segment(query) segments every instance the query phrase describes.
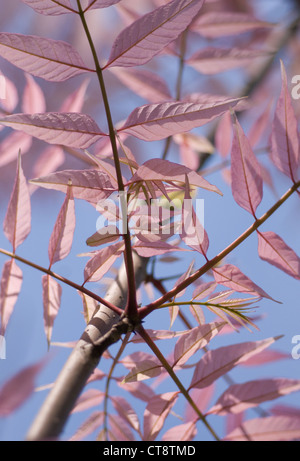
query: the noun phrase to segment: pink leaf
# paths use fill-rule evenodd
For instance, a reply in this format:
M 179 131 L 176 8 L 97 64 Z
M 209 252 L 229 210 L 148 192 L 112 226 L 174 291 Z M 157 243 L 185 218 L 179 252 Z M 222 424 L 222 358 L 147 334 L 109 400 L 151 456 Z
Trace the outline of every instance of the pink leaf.
M 153 397 L 154 397 L 155 393 L 152 388 L 146 385 L 145 383 L 136 381 L 137 382 L 131 382 L 128 384 L 124 382 L 118 383 L 119 386 L 126 391 L 131 393 L 134 397 L 139 399 L 145 402 L 149 402 L 149 400 Z
M 51 173 L 55 171 L 63 164 L 65 159 L 65 155 L 63 150 L 61 146 L 52 145 L 46 148 L 39 156 L 36 162 L 33 169 L 33 173 L 34 177 L 39 177 L 44 176 Z M 32 193 L 38 186 L 37 184 L 30 183 L 30 192 Z
M 176 401 L 178 396 L 178 392 L 168 392 L 168 393 L 157 395 L 150 400 L 145 410 L 144 417 L 144 435 L 143 439 L 149 441 L 155 440 L 155 439 L 162 428 L 167 417 Z
M 109 60 L 105 67 L 113 66 L 128 67 L 145 64 L 166 47 L 170 43 L 176 39 L 188 26 L 201 9 L 204 2 L 203 0 L 173 0 L 166 4 L 145 15 L 136 21 L 120 33 L 113 45 Z
M 92 413 L 69 440 L 72 441 L 82 440 L 103 425 L 104 416 L 103 412 L 97 411 Z
M 146 359 L 134 366 L 132 369 L 126 376 L 123 381 L 125 383 L 139 382 L 147 379 L 156 377 L 161 374 L 163 368 L 161 364 L 158 360 Z
M 258 442 L 263 441 L 263 442 L 270 441 L 292 441 L 300 438 L 300 417 L 280 416 L 272 416 L 270 417 L 253 419 L 244 422 L 241 428 L 237 428 L 225 437 L 224 441 L 249 441 L 249 440 Z
M 196 435 L 197 431 L 196 424 L 195 422 L 189 422 L 176 426 L 175 426 L 170 429 L 166 432 L 165 433 L 162 438 L 163 441 L 189 441 L 193 440 Z
M 285 359 L 290 359 L 290 354 L 281 352 L 280 351 L 270 350 L 265 350 L 243 363 L 243 366 L 249 367 L 250 366 L 257 366 L 255 367 L 262 365 Z
M 40 87 L 35 81 L 31 75 L 25 73 L 26 79 L 26 85 L 23 93 L 22 108 L 22 112 L 30 114 L 39 113 L 45 112 L 46 108 L 46 104 L 43 92 Z
M 119 230 L 116 226 L 112 225 L 108 225 L 108 226 L 101 229 L 95 233 L 85 241 L 88 246 L 94 247 L 113 242 L 119 239 L 120 235 Z
M 234 117 L 234 126 L 235 130 L 231 155 L 231 166 L 232 188 L 233 197 L 238 204 L 239 205 L 254 216 L 257 208 L 261 202 L 263 195 L 263 184 L 260 166 L 252 150 L 250 143 L 236 117 Z
M 50 264 L 50 267 L 56 262 L 65 258 L 69 253 L 71 249 L 75 227 L 75 212 L 74 199 L 72 195 L 72 188 L 69 186 L 66 197 L 58 215 L 53 231 L 50 238 L 48 252 Z
M 56 1 L 50 0 L 21 0 L 26 4 L 32 8 L 37 12 L 46 15 L 57 15 L 69 13 L 75 11 L 71 6 L 70 0 L 54 0 Z
M 270 338 L 270 339 L 254 342 L 248 342 L 229 346 L 225 346 L 212 351 L 208 351 L 196 366 L 194 374 L 191 383 L 190 388 L 204 388 L 210 385 L 223 375 L 239 364 L 244 362 L 268 347 L 275 342 L 279 338 Z
M 5 76 L 6 97 L 4 100 L 0 100 L 1 107 L 3 107 L 7 113 L 12 113 L 16 107 L 18 103 L 19 99 L 18 95 L 18 91 L 14 83 L 9 79 Z
M 112 403 L 115 409 L 118 413 L 121 418 L 132 428 L 136 431 L 140 430 L 139 420 L 137 415 L 131 406 L 125 399 L 121 397 L 115 396 L 116 397 L 111 397 Z
M 12 313 L 19 294 L 21 289 L 23 277 L 21 269 L 16 264 L 15 260 L 12 259 L 4 263 L 0 284 L 0 305 L 1 327 L 1 333 L 3 336 Z
M 48 345 L 49 347 L 52 334 L 53 327 L 54 321 L 58 313 L 60 307 L 62 288 L 55 279 L 48 275 L 43 275 L 42 278 L 43 300 L 44 312 L 44 327 L 47 339 Z
M 85 200 L 96 205 L 100 201 L 110 196 L 114 189 L 111 183 L 109 176 L 104 172 L 94 169 L 96 170 L 68 170 L 57 172 L 41 178 L 30 181 L 32 183 L 41 187 L 60 191 L 66 194 L 69 187 L 72 187 L 73 198 Z
M 236 35 L 258 29 L 272 27 L 273 25 L 269 23 L 261 21 L 248 14 L 236 12 L 217 11 L 215 12 L 208 12 L 200 16 L 192 25 L 192 29 L 201 35 L 207 38 L 215 38 L 227 36 Z
M 108 417 L 111 429 L 110 436 L 111 440 L 119 442 L 124 441 L 134 441 L 135 439 L 130 427 L 128 425 L 119 415 L 111 414 Z
M 208 414 L 213 414 L 225 415 L 228 413 L 239 413 L 245 411 L 250 408 L 255 407 L 264 402 L 273 400 L 283 396 L 300 390 L 300 381 L 282 378 L 268 379 L 252 381 L 245 383 L 232 385 L 225 391 L 214 406 L 209 410 Z
M 258 252 L 261 259 L 269 263 L 288 274 L 296 279 L 300 280 L 300 259 L 297 255 L 283 240 L 283 239 L 273 232 L 258 232 Z
M 135 182 L 146 181 L 159 181 L 180 183 L 185 184 L 187 175 L 190 186 L 198 187 L 221 194 L 217 187 L 212 185 L 199 174 L 196 172 L 184 166 L 166 160 L 158 159 L 152 159 L 145 162 L 136 172 L 131 179 L 128 184 L 131 184 Z
M 60 112 L 70 113 L 71 112 L 80 112 L 84 103 L 84 100 L 88 84 L 88 80 L 84 80 L 78 89 L 68 96 L 63 103 L 60 108 Z
M 6 382 L 0 390 L 0 417 L 8 416 L 20 407 L 30 396 L 34 391 L 35 386 L 35 382 L 37 375 L 45 364 L 45 360 L 40 362 L 26 368 L 22 370 Z
M 32 136 L 42 140 L 50 144 L 61 144 L 70 147 L 85 149 L 97 141 L 101 139 L 102 136 L 106 136 L 99 128 L 94 120 L 88 115 L 73 113 L 53 113 L 29 114 L 16 114 L 0 118 L 0 124 L 22 131 Z
M 232 126 L 230 112 L 227 112 L 222 118 L 219 123 L 217 128 L 215 137 L 216 147 L 222 158 L 226 158 L 230 152 L 232 144 Z
M 20 244 L 22 244 L 30 232 L 31 228 L 31 211 L 30 198 L 27 183 L 22 169 L 21 160 L 21 156 L 19 153 L 18 159 L 16 176 L 13 190 L 8 207 L 3 226 L 5 235 L 13 246 L 13 251 L 15 251 Z
M 87 410 L 88 409 L 95 406 L 99 406 L 102 402 L 105 396 L 105 393 L 100 391 L 97 389 L 89 389 L 86 391 L 78 398 L 72 411 L 72 413 L 74 413 Z
M 250 65 L 255 59 L 268 56 L 269 53 L 259 50 L 240 48 L 242 49 L 236 48 L 225 49 L 209 47 L 196 52 L 186 62 L 204 75 L 212 75 L 231 70 L 235 68 L 244 67 Z
M 281 63 L 282 81 L 282 90 L 277 104 L 272 131 L 272 145 L 271 158 L 277 168 L 290 178 L 295 182 L 299 160 L 299 146 L 298 123 L 294 111 L 290 94 L 287 83 L 287 75 L 283 63 Z
M 161 241 L 153 242 L 146 242 L 138 241 L 134 246 L 135 251 L 141 256 L 143 257 L 147 257 L 156 256 L 172 252 L 178 251 L 182 251 L 183 250 L 174 245 L 169 244 L 165 242 L 159 242 Z
M 190 393 L 191 397 L 199 410 L 200 410 L 202 414 L 205 414 L 209 404 L 214 394 L 215 388 L 216 386 L 212 385 L 203 389 L 193 389 Z M 198 421 L 199 416 L 190 404 L 188 403 L 186 408 L 184 420 L 187 422 Z
M 0 167 L 4 166 L 10 163 L 18 158 L 18 152 L 20 151 L 22 155 L 28 152 L 32 144 L 32 137 L 24 133 L 18 132 L 13 132 L 4 138 L 0 145 Z
M 273 300 L 266 292 L 253 282 L 235 266 L 230 264 L 229 264 L 213 269 L 215 281 L 219 284 L 223 285 L 235 291 L 243 293 L 249 293 L 260 296 L 266 298 Z
M 84 283 L 91 282 L 99 281 L 108 271 L 121 254 L 124 249 L 124 245 L 123 241 L 113 244 L 101 250 L 97 251 L 93 257 L 89 260 L 85 267 L 84 272 Z
M 82 2 L 83 10 L 85 11 L 100 8 L 106 8 L 120 2 L 120 0 L 85 0 Z
M 194 128 L 202 126 L 218 117 L 237 104 L 238 99 L 229 99 L 218 102 L 209 104 L 184 102 L 168 102 L 142 106 L 134 110 L 129 116 L 124 125 L 119 131 L 123 131 L 140 139 L 148 141 L 160 140 L 176 134 L 190 131 Z
M 127 68 L 129 69 L 124 69 L 120 68 L 116 69 L 113 68 L 109 70 L 125 85 L 131 90 L 138 95 L 143 98 L 153 103 L 162 102 L 168 100 L 172 100 L 172 97 L 167 86 L 167 85 L 163 79 L 157 75 L 147 70 L 135 69 Z
M 219 332 L 223 328 L 224 324 L 220 323 L 209 323 L 211 324 L 201 325 L 196 327 L 190 330 L 188 334 L 181 336 L 177 341 L 175 345 L 174 354 L 174 359 L 173 368 L 175 365 L 180 366 L 185 364 L 188 359 L 192 356 L 200 349 L 204 348 Z
M 60 82 L 85 72 L 93 72 L 93 70 L 87 68 L 76 50 L 66 42 L 54 40 L 37 36 L 26 35 L 7 33 L 0 33 L 0 56 L 26 72 L 37 77 L 40 77 L 46 80 L 56 82 Z
M 79 291 L 78 292 L 82 300 L 84 312 L 84 317 L 87 324 L 89 323 L 98 306 L 99 305 L 97 301 L 89 296 Z

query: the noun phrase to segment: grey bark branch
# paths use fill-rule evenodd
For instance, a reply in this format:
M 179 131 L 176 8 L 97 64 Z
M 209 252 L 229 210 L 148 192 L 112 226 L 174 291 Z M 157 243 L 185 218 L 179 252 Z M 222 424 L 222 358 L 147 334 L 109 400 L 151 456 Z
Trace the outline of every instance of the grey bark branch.
M 27 441 L 50 440 L 56 440 L 61 433 L 78 397 L 82 391 L 88 379 L 98 365 L 104 351 L 111 345 L 119 340 L 121 335 L 131 331 L 134 326 L 129 324 L 126 318 L 121 318 L 110 309 L 102 305 L 90 321 L 66 362 L 44 402 L 27 435 Z M 110 286 L 104 298 L 120 308 L 125 308 L 127 298 L 127 278 L 126 269 L 123 263 L 114 282 Z M 133 254 L 137 288 L 145 278 L 148 259 L 139 257 L 135 252 Z

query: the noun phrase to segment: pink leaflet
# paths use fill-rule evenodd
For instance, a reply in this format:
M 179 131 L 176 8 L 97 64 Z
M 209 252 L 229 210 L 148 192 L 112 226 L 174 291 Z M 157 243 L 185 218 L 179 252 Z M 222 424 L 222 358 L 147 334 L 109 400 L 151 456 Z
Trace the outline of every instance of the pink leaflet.
M 205 75 L 211 75 L 250 65 L 255 59 L 265 57 L 270 54 L 263 51 L 244 48 L 235 48 L 225 49 L 210 47 L 199 50 L 189 58 L 186 62 L 193 67 L 199 72 Z
M 72 246 L 74 232 L 75 228 L 75 212 L 74 199 L 72 193 L 72 188 L 69 186 L 67 194 L 59 213 L 52 233 L 49 242 L 48 252 L 50 264 L 50 268 L 55 262 L 62 260 L 69 254 Z
M 296 279 L 300 280 L 300 259 L 298 255 L 283 241 L 283 239 L 273 232 L 258 232 L 258 253 L 261 259 L 269 263 L 288 274 Z
M 271 158 L 276 167 L 282 172 L 294 181 L 297 180 L 297 171 L 299 163 L 299 145 L 298 124 L 293 107 L 291 98 L 287 83 L 287 75 L 283 64 L 281 61 L 282 85 L 282 90 L 277 105 L 272 130 L 272 136 L 271 140 L 272 144 Z
M 140 399 L 141 401 L 148 402 L 155 394 L 155 393 L 151 387 L 142 382 L 136 382 L 131 382 L 128 384 L 124 382 L 120 382 L 116 383 L 123 389 L 129 392 L 136 398 Z
M 213 397 L 215 389 L 215 385 L 211 385 L 203 389 L 191 389 L 190 395 L 196 405 L 203 415 L 207 409 L 209 404 Z M 187 403 L 184 417 L 184 421 L 189 422 L 198 421 L 199 417 L 198 415 L 190 404 L 191 403 Z
M 217 128 L 215 137 L 216 147 L 222 158 L 227 158 L 230 152 L 232 144 L 232 128 L 231 117 L 230 112 L 226 112 L 223 116 L 220 121 Z
M 6 215 L 3 223 L 4 233 L 12 245 L 14 253 L 18 246 L 22 244 L 30 232 L 31 228 L 31 208 L 29 192 L 25 176 L 22 169 L 21 160 L 21 155 L 19 154 L 18 158 L 16 176 L 13 191 L 11 195 Z
M 236 117 L 234 115 L 234 136 L 231 155 L 231 167 L 232 189 L 233 196 L 238 205 L 243 208 L 254 216 L 257 208 L 261 202 L 263 195 L 263 183 L 261 175 L 261 168 L 252 150 L 250 143 Z
M 78 398 L 72 411 L 72 413 L 76 413 L 90 408 L 101 404 L 105 396 L 105 393 L 100 391 L 96 389 L 91 388 L 87 390 Z
M 76 441 L 81 440 L 83 439 L 96 430 L 97 430 L 102 426 L 104 418 L 104 413 L 99 411 L 95 411 L 90 415 L 80 427 L 73 435 L 69 440 L 72 441 Z
M 101 250 L 97 251 L 93 257 L 89 260 L 85 267 L 84 272 L 84 284 L 88 282 L 92 282 L 99 281 L 108 271 L 121 254 L 124 249 L 124 245 L 123 241 L 122 241 L 115 244 L 113 244 Z
M 110 440 L 117 440 L 118 442 L 125 441 L 135 441 L 135 439 L 133 433 L 131 429 L 128 425 L 119 415 L 113 414 L 109 414 L 108 418 L 111 431 L 110 436 Z
M 45 112 L 46 108 L 46 103 L 43 92 L 40 86 L 36 82 L 30 74 L 25 74 L 26 78 L 26 84 L 25 88 L 23 92 L 22 103 L 22 112 L 28 114 L 41 113 Z
M 135 69 L 127 68 L 129 69 L 119 68 L 117 69 L 113 68 L 109 70 L 125 85 L 132 91 L 143 98 L 153 103 L 163 102 L 164 101 L 173 99 L 166 83 L 161 77 L 147 70 L 142 69 Z
M 52 145 L 46 148 L 39 156 L 37 160 L 34 165 L 33 172 L 34 177 L 39 177 L 44 176 L 51 173 L 55 171 L 63 164 L 65 159 L 65 155 L 63 150 L 61 146 Z M 31 195 L 37 187 L 38 189 L 38 184 L 29 183 Z
M 95 169 L 96 170 L 65 170 L 50 174 L 47 176 L 29 181 L 34 184 L 47 189 L 51 189 L 60 191 L 66 194 L 69 186 L 71 185 L 74 198 L 85 200 L 95 205 L 100 201 L 110 196 L 115 189 L 112 185 L 110 179 L 106 173 Z
M 18 158 L 18 151 L 20 151 L 22 155 L 28 152 L 32 144 L 32 137 L 24 133 L 18 132 L 13 132 L 4 138 L 0 145 L 0 167 L 4 166 L 14 161 Z
M 189 441 L 193 440 L 197 433 L 196 423 L 194 422 L 189 422 L 182 424 L 178 425 L 171 428 L 165 432 L 162 438 L 162 441 Z
M 191 383 L 190 388 L 204 388 L 210 385 L 222 376 L 241 363 L 245 362 L 247 360 L 273 344 L 278 338 L 271 338 L 269 339 L 253 342 L 248 342 L 234 345 L 226 346 L 207 352 L 196 366 Z
M 228 110 L 236 105 L 240 101 L 237 99 L 228 99 L 222 101 L 208 104 L 187 102 L 169 102 L 146 105 L 136 108 L 128 117 L 123 127 L 119 128 L 119 132 L 125 132 L 138 138 L 147 141 L 160 140 L 176 134 L 190 131 L 194 128 L 202 126 L 223 114 Z
M 128 183 L 129 184 L 142 181 L 154 181 L 177 182 L 185 184 L 187 175 L 190 185 L 202 188 L 217 193 L 222 194 L 217 187 L 212 185 L 199 174 L 196 172 L 186 167 L 179 164 L 160 159 L 152 159 L 147 161 L 141 166 L 139 168 Z
M 82 7 L 84 11 L 100 8 L 106 8 L 120 2 L 120 0 L 84 0 L 80 3 L 82 3 Z
M 147 379 L 157 377 L 163 372 L 163 368 L 160 362 L 155 357 L 152 359 L 145 359 L 137 363 L 130 371 L 126 376 L 123 381 L 125 383 L 139 382 Z
M 88 79 L 87 79 L 82 82 L 82 83 L 79 88 L 72 93 L 65 99 L 60 108 L 60 112 L 66 113 L 75 112 L 81 112 L 84 101 L 86 90 L 89 83 Z
M 0 334 L 4 335 L 6 328 L 13 311 L 16 302 L 19 294 L 21 290 L 23 275 L 21 270 L 13 259 L 5 262 L 3 267 L 0 284 L 0 311 L 1 325 Z
M 222 395 L 215 404 L 208 412 L 208 414 L 214 414 L 225 415 L 228 413 L 239 413 L 247 410 L 247 409 L 255 407 L 264 402 L 273 400 L 283 396 L 300 390 L 300 381 L 282 378 L 275 378 L 273 379 L 267 379 L 252 381 L 240 384 L 236 384 L 229 387 Z
M 137 414 L 135 412 L 129 403 L 123 397 L 113 396 L 110 398 L 115 409 L 118 413 L 121 418 L 133 429 L 136 431 L 140 431 L 140 426 Z
M 6 33 L 0 33 L 0 56 L 30 74 L 44 79 L 49 81 L 58 82 L 64 81 L 77 75 L 87 72 L 95 72 L 91 69 L 87 68 L 76 50 L 66 42 L 49 39 L 38 36 Z
M 223 285 L 235 291 L 243 293 L 250 293 L 254 295 L 258 295 L 268 299 L 272 299 L 266 292 L 253 282 L 235 266 L 230 264 L 228 264 L 221 267 L 214 268 L 213 271 L 215 280 L 218 284 Z
M 35 364 L 25 368 L 19 372 L 10 379 L 4 384 L 0 390 L 0 417 L 4 417 L 9 415 L 22 405 L 30 396 L 34 392 L 35 386 L 35 382 L 37 375 L 45 364 L 45 359 Z
M 178 396 L 178 392 L 168 392 L 168 393 L 157 395 L 150 400 L 145 410 L 144 415 L 144 435 L 143 440 L 151 441 L 156 439 L 158 434 L 162 428 L 167 417 L 176 401 Z
M 51 339 L 54 321 L 58 313 L 60 307 L 62 288 L 58 282 L 49 275 L 47 274 L 42 276 L 43 301 L 44 313 L 44 327 L 48 345 L 49 348 Z
M 146 242 L 138 241 L 138 242 L 134 244 L 134 248 L 137 253 L 142 257 L 148 257 L 160 255 L 172 252 L 179 251 L 185 251 L 176 246 L 169 244 L 166 242 L 161 241 L 151 242 Z
M 204 2 L 203 0 L 173 0 L 168 3 L 141 17 L 132 24 L 122 31 L 114 42 L 108 62 L 105 67 L 113 66 L 126 67 L 130 67 L 145 64 L 179 36 L 188 26 L 201 9 Z
M 101 229 L 95 233 L 85 241 L 88 246 L 94 247 L 113 242 L 119 239 L 120 235 L 119 234 L 119 230 L 116 226 L 112 225 L 108 225 L 108 226 Z
M 175 345 L 174 354 L 174 362 L 172 367 L 177 366 L 182 366 L 192 356 L 200 349 L 204 348 L 219 332 L 223 327 L 225 323 L 209 323 L 211 324 L 201 325 L 191 329 L 189 333 L 180 337 L 177 341 Z
M 55 2 L 52 0 L 22 0 L 24 3 L 32 8 L 37 12 L 46 15 L 59 15 L 68 13 L 75 12 L 71 5 L 70 0 L 55 0 Z
M 12 113 L 18 104 L 19 98 L 17 89 L 13 82 L 6 76 L 5 75 L 6 89 L 6 97 L 5 99 L 0 101 L 0 104 L 3 109 L 8 113 Z
M 186 166 L 192 170 L 196 171 L 198 169 L 201 156 L 202 153 L 209 154 L 213 154 L 214 150 L 214 147 L 208 139 L 202 136 L 196 135 L 192 133 L 186 133 L 182 134 L 174 135 L 173 139 L 179 146 L 180 149 L 181 163 Z
M 250 15 L 242 13 L 221 11 L 222 12 L 208 12 L 200 16 L 192 25 L 192 30 L 207 38 L 215 38 L 240 34 L 262 28 L 268 28 L 273 26 L 272 24 L 261 21 Z
M 83 149 L 87 148 L 106 135 L 101 131 L 95 121 L 89 116 L 84 114 L 70 113 L 63 113 L 49 112 L 51 113 L 29 114 L 15 114 L 0 118 L 0 124 L 1 124 L 26 133 L 50 144 L 54 144 Z
M 242 428 L 235 429 L 223 439 L 226 441 L 248 441 L 250 436 L 251 441 L 259 442 L 260 441 L 266 442 L 267 441 L 292 441 L 300 438 L 300 417 L 282 416 L 272 416 L 270 417 L 253 419 L 243 422 Z

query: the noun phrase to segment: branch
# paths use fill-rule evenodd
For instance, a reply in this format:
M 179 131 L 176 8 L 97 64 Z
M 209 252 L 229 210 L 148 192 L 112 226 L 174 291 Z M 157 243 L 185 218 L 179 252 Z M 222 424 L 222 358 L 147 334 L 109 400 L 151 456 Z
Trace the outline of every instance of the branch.
M 127 317 L 120 317 L 106 306 L 102 305 L 87 326 L 80 339 L 74 348 L 40 410 L 27 435 L 27 441 L 56 440 L 60 434 L 76 401 L 90 376 L 98 364 L 104 351 L 111 345 L 119 340 L 122 334 L 132 331 L 136 326 L 129 322 Z M 126 268 L 123 262 L 116 279 L 110 287 L 104 299 L 123 309 L 126 307 L 128 289 Z M 145 279 L 147 260 L 133 253 L 134 265 L 137 286 Z

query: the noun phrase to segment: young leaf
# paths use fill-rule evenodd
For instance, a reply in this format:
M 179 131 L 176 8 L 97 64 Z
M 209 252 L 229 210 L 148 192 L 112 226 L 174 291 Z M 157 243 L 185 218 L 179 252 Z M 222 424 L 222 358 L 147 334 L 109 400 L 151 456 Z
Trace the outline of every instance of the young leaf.
M 193 23 L 192 30 L 207 38 L 212 39 L 244 33 L 254 30 L 264 28 L 269 28 L 273 26 L 273 24 L 259 20 L 248 14 L 236 12 L 216 11 L 203 14 Z
M 84 272 L 84 284 L 88 282 L 92 282 L 99 281 L 111 267 L 121 254 L 124 249 L 124 245 L 123 241 L 117 243 L 104 248 L 104 249 L 97 251 L 93 257 L 89 260 L 85 267 Z
M 269 54 L 263 51 L 244 48 L 236 48 L 224 49 L 212 47 L 207 47 L 193 54 L 186 62 L 204 75 L 210 75 L 217 74 L 234 69 L 235 68 L 244 67 L 250 65 L 255 59 L 265 57 Z
M 300 439 L 300 417 L 282 416 L 270 416 L 272 417 L 259 418 L 246 421 L 243 423 L 241 428 L 234 429 L 233 431 L 224 438 L 224 441 L 249 441 L 249 439 L 254 442 L 279 441 L 290 441 Z
M 291 98 L 287 83 L 287 75 L 283 64 L 281 61 L 282 85 L 282 90 L 277 105 L 272 130 L 272 136 L 271 140 L 272 144 L 271 158 L 276 167 L 295 182 L 299 163 L 299 145 L 298 124 L 293 107 Z
M 76 12 L 71 5 L 70 0 L 54 0 L 56 1 L 50 0 L 22 0 L 24 3 L 32 8 L 37 12 L 46 15 L 59 15 L 68 13 L 72 12 Z
M 163 441 L 176 441 L 184 442 L 193 440 L 197 433 L 196 423 L 194 422 L 190 422 L 175 426 L 171 428 L 165 432 L 162 438 Z
M 204 0 L 172 0 L 167 4 L 160 7 L 138 19 L 131 25 L 122 31 L 114 42 L 108 62 L 105 67 L 115 66 L 124 67 L 131 67 L 145 64 L 166 47 L 170 43 L 176 39 L 189 25 L 202 7 Z
M 0 56 L 7 60 L 14 65 L 34 76 L 39 77 L 52 82 L 61 82 L 80 74 L 87 72 L 95 72 L 91 69 L 87 68 L 76 50 L 66 42 L 54 40 L 37 36 L 8 33 L 1 32 L 0 35 Z
M 300 259 L 297 255 L 283 240 L 283 239 L 273 232 L 258 232 L 258 253 L 261 259 L 269 263 L 283 271 L 296 279 L 300 280 Z
M 190 393 L 191 396 L 198 409 L 200 410 L 202 414 L 205 414 L 210 402 L 213 397 L 215 389 L 215 384 L 210 386 L 203 389 L 199 389 L 195 388 Z M 184 419 L 185 422 L 189 422 L 198 421 L 199 416 L 191 405 L 187 402 Z
M 141 97 L 153 103 L 162 102 L 168 100 L 172 100 L 172 97 L 166 83 L 162 78 L 155 74 L 147 70 L 142 69 L 137 69 L 111 68 L 110 71 L 125 85 L 131 90 Z
M 213 269 L 215 281 L 219 284 L 223 285 L 235 291 L 243 293 L 249 293 L 263 297 L 269 299 L 273 300 L 266 292 L 253 282 L 235 266 L 230 264 L 228 264 L 221 267 L 215 268 Z
M 22 112 L 30 114 L 41 113 L 45 112 L 46 108 L 46 104 L 43 92 L 40 86 L 36 82 L 32 76 L 28 74 L 25 74 L 26 78 L 26 85 L 23 93 L 22 106 Z
M 113 441 L 121 442 L 122 441 L 131 442 L 135 440 L 134 436 L 129 425 L 125 422 L 123 418 L 118 415 L 113 414 L 109 414 L 108 418 L 111 429 L 110 434 L 110 439 Z
M 99 406 L 102 402 L 105 396 L 105 393 L 100 391 L 97 389 L 91 389 L 91 388 L 86 391 L 78 398 L 72 411 L 72 413 L 76 413 L 81 411 L 85 411 L 85 410 L 95 406 Z
M 215 404 L 208 412 L 208 414 L 214 414 L 225 415 L 228 413 L 240 413 L 250 408 L 255 407 L 264 402 L 273 400 L 283 396 L 300 390 L 300 381 L 282 378 L 275 378 L 273 379 L 267 379 L 252 381 L 245 383 L 232 385 L 225 391 Z
M 96 169 L 94 170 L 68 170 L 57 172 L 41 178 L 29 181 L 34 184 L 47 189 L 49 189 L 60 191 L 66 194 L 69 187 L 71 187 L 74 198 L 85 200 L 95 205 L 100 201 L 110 196 L 114 189 L 109 177 L 105 172 Z
M 100 8 L 106 8 L 120 2 L 120 0 L 84 0 L 81 2 L 84 11 Z
M 210 103 L 206 104 L 202 103 L 182 102 L 168 102 L 149 105 L 145 105 L 135 109 L 128 117 L 123 127 L 119 128 L 119 132 L 124 132 L 143 140 L 148 141 L 160 140 L 176 134 L 190 131 L 194 128 L 199 127 L 213 120 L 217 117 L 223 114 L 238 103 L 239 99 L 227 99 L 220 102 Z
M 61 300 L 62 288 L 55 279 L 53 279 L 50 275 L 46 274 L 42 276 L 43 301 L 44 311 L 44 327 L 49 348 L 51 339 L 54 321 L 57 315 L 60 305 Z
M 51 144 L 58 144 L 81 149 L 87 148 L 106 135 L 101 131 L 94 120 L 89 116 L 84 114 L 70 113 L 54 113 L 28 114 L 15 114 L 0 118 L 0 124 L 10 127 L 16 130 L 22 131 L 32 136 Z
M 128 184 L 144 181 L 160 181 L 184 184 L 186 183 L 186 175 L 191 186 L 199 187 L 222 195 L 222 194 L 217 187 L 212 185 L 198 173 L 182 165 L 162 159 L 152 159 L 147 161 L 140 167 L 132 177 Z
M 50 238 L 48 250 L 49 259 L 50 263 L 50 267 L 56 262 L 60 260 L 65 258 L 69 253 L 71 249 L 75 227 L 75 212 L 74 199 L 72 193 L 72 188 L 69 186 L 66 197 L 58 215 L 53 231 Z
M 167 417 L 176 401 L 178 396 L 178 392 L 168 392 L 168 393 L 157 395 L 150 400 L 145 410 L 144 417 L 144 435 L 143 439 L 149 441 L 155 440 L 158 434 L 162 428 Z
M 38 374 L 42 368 L 45 364 L 45 359 L 35 364 L 27 367 L 22 370 L 6 382 L 0 390 L 0 417 L 4 417 L 9 415 L 20 407 L 30 396 L 34 391 L 35 385 L 35 381 Z
M 130 393 L 136 398 L 142 400 L 140 401 L 148 402 L 152 399 L 151 398 L 155 396 L 155 393 L 152 388 L 148 386 L 144 383 L 140 381 L 131 382 L 127 384 L 128 383 L 122 382 L 118 382 L 118 385 L 123 389 Z
M 174 359 L 173 368 L 176 364 L 178 366 L 182 365 L 193 355 L 200 349 L 206 346 L 219 332 L 223 328 L 224 324 L 220 323 L 209 323 L 211 324 L 201 325 L 190 330 L 188 334 L 182 336 L 177 340 L 174 351 Z
M 3 223 L 4 233 L 12 245 L 13 249 L 14 253 L 17 248 L 26 238 L 30 232 L 31 228 L 31 209 L 30 198 L 26 179 L 23 172 L 20 153 L 19 152 L 15 181 L 13 191 L 9 203 L 6 215 Z
M 231 369 L 247 360 L 273 344 L 278 338 L 270 338 L 270 339 L 253 342 L 248 342 L 234 345 L 226 346 L 207 352 L 197 365 L 191 382 L 190 388 L 204 388 L 210 385 L 219 378 L 231 370 Z
M 16 302 L 21 289 L 23 277 L 22 271 L 17 265 L 14 259 L 5 262 L 3 267 L 1 279 L 0 284 L 0 309 L 1 327 L 0 334 L 4 335 L 8 322 L 11 316 Z
M 73 435 L 69 440 L 72 441 L 76 441 L 84 439 L 86 437 L 99 428 L 103 424 L 104 416 L 103 412 L 97 411 L 92 413 Z
M 84 312 L 83 312 L 86 323 L 87 324 L 89 323 L 98 306 L 98 302 L 94 299 L 87 295 L 79 291 L 78 292 L 82 300 Z
M 112 396 L 111 399 L 113 405 L 115 409 L 118 413 L 121 418 L 133 429 L 136 431 L 140 431 L 140 426 L 137 414 L 135 412 L 131 406 L 124 398 L 117 396 Z
M 139 363 L 134 367 L 131 370 L 126 376 L 123 381 L 123 383 L 129 383 L 138 381 L 142 381 L 147 379 L 159 376 L 163 368 L 159 361 L 147 359 Z
M 234 115 L 234 135 L 231 156 L 232 193 L 235 200 L 239 205 L 254 216 L 257 208 L 261 202 L 263 195 L 263 184 L 260 166 L 252 150 L 250 143 L 236 117 Z

